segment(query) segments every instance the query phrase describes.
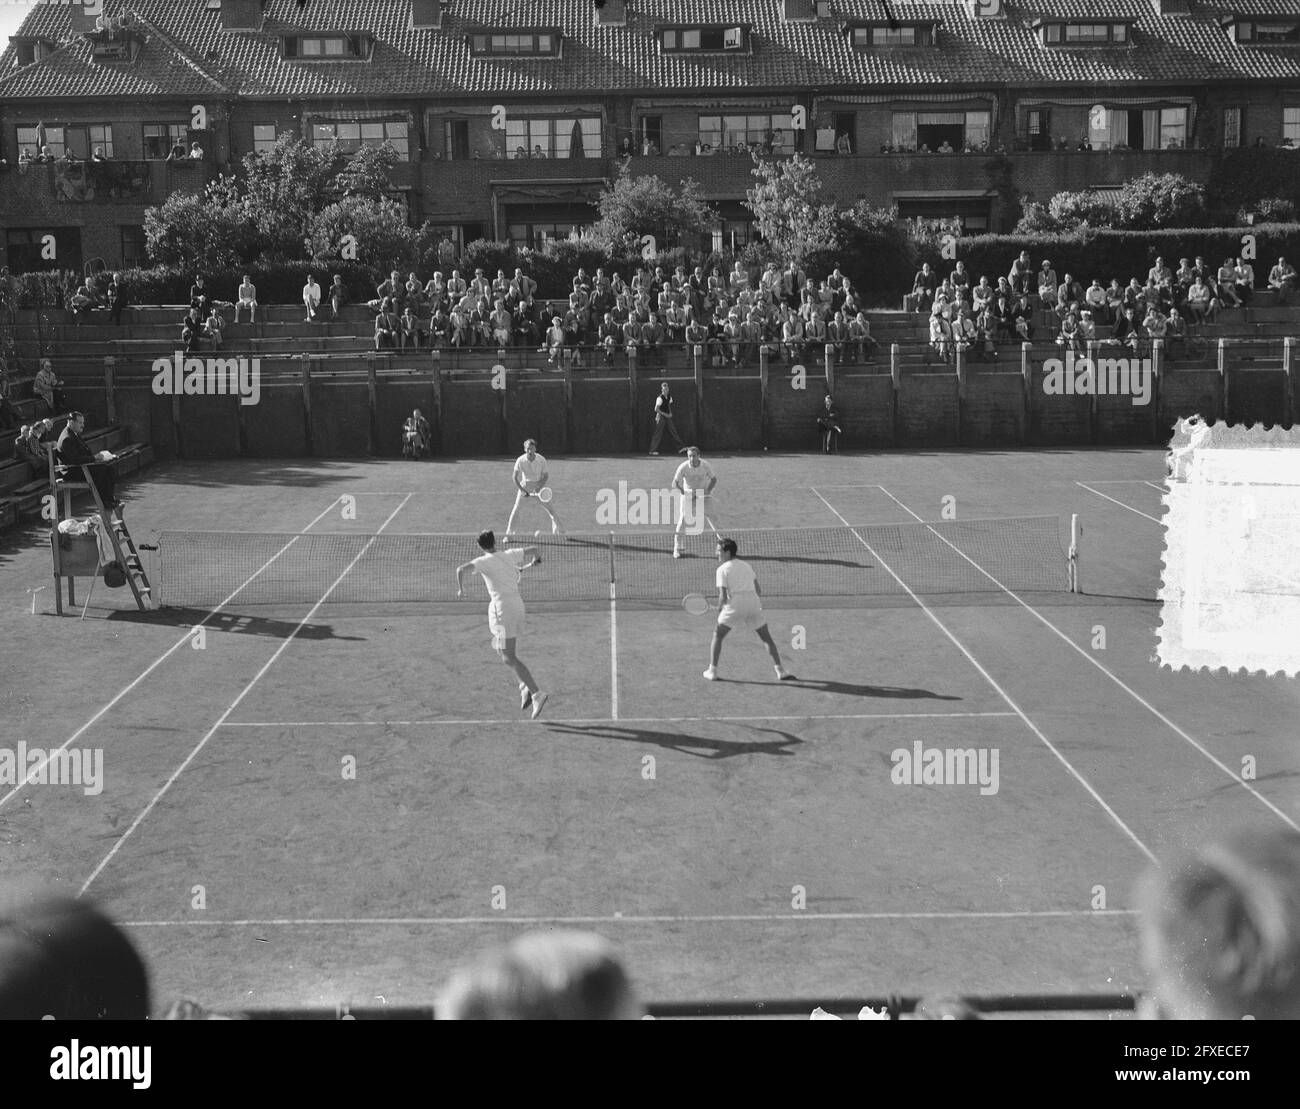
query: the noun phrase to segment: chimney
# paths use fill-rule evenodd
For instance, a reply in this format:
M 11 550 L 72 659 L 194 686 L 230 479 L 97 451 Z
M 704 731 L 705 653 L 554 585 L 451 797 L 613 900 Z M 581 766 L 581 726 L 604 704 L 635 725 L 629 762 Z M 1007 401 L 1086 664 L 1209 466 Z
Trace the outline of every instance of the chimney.
M 784 22 L 814 22 L 818 14 L 816 0 L 782 0 L 782 18 Z
M 221 0 L 220 19 L 220 28 L 227 31 L 246 30 L 261 31 L 263 22 L 262 0 Z
M 71 18 L 71 28 L 74 33 L 81 34 L 95 31 L 97 19 L 104 14 L 104 5 L 103 0 L 86 0 L 86 2 L 72 5 L 70 14 Z
M 627 26 L 627 5 L 626 0 L 593 0 L 595 11 L 596 26 Z
M 1004 0 L 966 0 L 966 6 L 972 19 L 1003 19 L 1007 17 Z
M 416 29 L 434 29 L 441 28 L 444 8 L 443 0 L 410 0 L 411 5 L 412 27 Z

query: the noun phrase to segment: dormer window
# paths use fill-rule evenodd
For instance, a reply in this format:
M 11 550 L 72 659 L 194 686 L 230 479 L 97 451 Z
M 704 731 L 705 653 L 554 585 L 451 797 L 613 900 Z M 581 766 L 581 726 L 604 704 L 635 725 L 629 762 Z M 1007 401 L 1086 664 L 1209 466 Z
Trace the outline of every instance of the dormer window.
M 32 38 L 14 38 L 10 39 L 15 49 L 16 59 L 18 66 L 26 66 L 42 60 L 52 54 L 56 48 L 55 44 L 44 39 Z
M 1039 23 L 1038 28 L 1044 44 L 1048 46 L 1061 47 L 1128 45 L 1131 40 L 1131 24 L 1122 22 L 1075 22 L 1071 23 Z
M 470 52 L 476 56 L 532 57 L 560 57 L 561 35 L 559 29 L 540 29 L 542 30 L 498 32 L 487 31 L 474 33 L 469 36 Z
M 699 52 L 732 53 L 747 53 L 750 49 L 750 27 L 746 25 L 719 26 L 667 27 L 660 30 L 661 50 L 666 53 Z
M 932 46 L 935 42 L 936 33 L 934 24 L 891 25 L 881 24 L 855 26 L 851 28 L 851 41 L 855 49 L 862 50 L 896 47 Z
M 1293 20 L 1283 20 L 1279 19 L 1258 21 L 1234 19 L 1230 21 L 1230 35 L 1237 43 L 1264 44 L 1294 44 L 1300 41 L 1300 22 Z
M 322 60 L 333 61 L 366 59 L 370 55 L 371 39 L 366 34 L 352 34 L 322 35 L 300 35 L 288 36 L 283 39 L 283 57 L 308 61 Z

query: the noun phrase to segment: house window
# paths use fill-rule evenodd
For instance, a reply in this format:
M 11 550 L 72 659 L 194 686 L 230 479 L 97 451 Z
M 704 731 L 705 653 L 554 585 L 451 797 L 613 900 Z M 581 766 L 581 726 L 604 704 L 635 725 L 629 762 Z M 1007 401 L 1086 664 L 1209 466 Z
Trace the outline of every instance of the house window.
M 740 26 L 723 27 L 667 28 L 662 30 L 660 36 L 662 50 L 666 52 L 695 51 L 742 52 L 748 49 L 748 29 Z
M 529 156 L 566 159 L 571 158 L 600 157 L 602 152 L 601 119 L 597 117 L 524 118 L 508 117 L 506 121 L 506 151 L 508 157 L 519 157 L 521 151 Z
M 25 151 L 31 157 L 37 156 L 40 152 L 37 127 L 17 127 L 16 132 L 17 146 L 20 154 Z M 65 150 L 65 128 L 46 126 L 45 131 L 45 143 L 54 157 L 61 157 Z
M 187 146 L 187 123 L 145 123 L 143 127 L 143 151 L 145 160 L 165 160 L 176 145 Z
M 1124 45 L 1129 42 L 1129 25 L 1122 23 L 1048 23 L 1041 26 L 1043 42 L 1048 45 L 1082 46 L 1115 44 Z
M 1027 113 L 1027 128 L 1028 146 L 1030 150 L 1037 151 L 1052 150 L 1051 123 L 1050 109 L 1030 109 Z
M 112 126 L 108 124 L 101 125 L 88 125 L 89 144 L 92 155 L 99 148 L 107 159 L 115 157 Z
M 1223 108 L 1222 145 L 1227 148 L 1238 147 L 1242 146 L 1242 108 L 1237 106 Z
M 367 55 L 367 39 L 361 35 L 332 35 L 328 36 L 290 36 L 283 39 L 283 56 L 287 58 L 295 58 L 303 60 L 341 60 L 363 58 Z
M 449 160 L 465 160 L 470 157 L 468 121 L 463 119 L 444 120 L 444 156 Z
M 476 55 L 501 56 L 558 56 L 561 37 L 557 32 L 535 32 L 479 33 L 470 36 L 471 52 Z
M 781 155 L 793 154 L 795 147 L 794 132 L 791 113 L 711 116 L 700 116 L 698 120 L 698 136 L 701 144 L 707 144 L 714 150 L 735 150 L 739 145 L 765 147 L 770 135 L 773 153 Z
M 897 112 L 893 114 L 892 142 L 895 150 L 937 152 L 941 150 L 957 152 L 989 143 L 991 128 L 991 113 L 987 111 L 957 112 Z
M 1185 147 L 1187 142 L 1187 109 L 1183 107 L 1161 109 L 1159 119 L 1159 149 L 1180 149 Z
M 258 154 L 269 153 L 274 149 L 277 140 L 275 124 L 254 124 L 253 129 L 253 143 L 254 153 Z
M 141 268 L 147 266 L 145 232 L 143 226 L 135 225 L 125 225 L 120 227 L 121 245 L 121 264 L 123 268 Z
M 1283 107 L 1283 121 L 1282 136 L 1283 142 L 1293 146 L 1300 147 L 1300 107 Z
M 1253 24 L 1253 40 L 1262 43 L 1294 43 L 1300 41 L 1300 25 L 1294 23 L 1280 22 L 1261 22 Z
M 407 121 L 364 121 L 360 122 L 333 122 L 312 124 L 312 141 L 314 146 L 321 147 L 336 139 L 345 152 L 354 152 L 363 146 L 378 147 L 387 141 L 396 151 L 400 161 L 409 161 L 408 126 Z
M 852 28 L 851 42 L 855 49 L 862 50 L 884 47 L 911 46 L 927 46 L 933 44 L 933 27 L 916 25 L 906 26 L 891 25 L 893 26 L 869 26 Z

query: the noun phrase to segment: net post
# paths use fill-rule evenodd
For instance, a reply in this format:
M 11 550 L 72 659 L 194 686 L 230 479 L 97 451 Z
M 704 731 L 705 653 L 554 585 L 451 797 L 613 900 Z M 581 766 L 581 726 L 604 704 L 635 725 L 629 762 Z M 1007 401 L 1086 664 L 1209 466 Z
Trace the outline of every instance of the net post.
M 1033 415 L 1033 375 L 1032 344 L 1028 341 L 1022 341 L 1020 351 L 1021 372 L 1022 380 L 1022 418 L 1020 441 L 1021 445 L 1028 443 L 1030 434 L 1030 425 Z
M 1221 384 L 1220 395 L 1220 409 L 1217 415 L 1217 420 L 1226 420 L 1229 409 L 1229 401 L 1228 397 L 1229 385 L 1227 347 L 1227 341 L 1223 338 L 1219 338 L 1217 346 L 1217 367 Z
M 1284 411 L 1288 422 L 1294 422 L 1297 405 L 1297 398 L 1295 374 L 1294 345 L 1294 336 L 1286 336 L 1284 340 L 1283 353 L 1284 389 L 1285 398 Z
M 1080 550 L 1079 543 L 1081 535 L 1081 527 L 1078 514 L 1071 514 L 1071 535 L 1069 553 L 1069 567 L 1070 591 L 1074 593 L 1082 593 L 1080 573 Z
M 770 366 L 766 343 L 761 341 L 758 345 L 758 355 L 760 386 L 760 422 L 761 436 L 763 449 L 767 450 L 769 415 L 769 394 L 770 382 L 769 378 Z
M 831 342 L 824 345 L 824 361 L 827 394 L 834 395 L 834 356 L 836 348 Z
M 1160 442 L 1159 414 L 1166 346 L 1164 338 L 1155 338 L 1152 344 L 1151 367 L 1151 396 L 1149 401 L 1151 418 L 1150 427 L 1153 442 Z

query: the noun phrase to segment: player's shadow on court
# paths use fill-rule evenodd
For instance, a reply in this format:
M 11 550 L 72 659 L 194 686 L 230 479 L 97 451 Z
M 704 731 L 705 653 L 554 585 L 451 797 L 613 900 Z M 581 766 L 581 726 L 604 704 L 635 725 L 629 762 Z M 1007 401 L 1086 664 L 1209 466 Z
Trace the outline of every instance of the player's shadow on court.
M 782 688 L 801 689 L 867 698 L 908 699 L 932 699 L 946 701 L 962 701 L 961 696 L 947 695 L 924 689 L 851 683 L 828 680 L 799 678 L 793 681 L 780 682 Z M 771 680 L 759 681 L 718 677 L 718 683 L 749 684 L 771 688 L 775 684 Z
M 126 610 L 115 611 L 106 619 L 166 627 L 193 628 L 201 623 L 209 631 L 261 636 L 287 640 L 299 626 L 298 621 L 281 620 L 224 612 L 213 615 L 207 610 L 183 608 L 161 608 L 146 611 Z M 337 635 L 331 625 L 304 624 L 297 632 L 296 640 L 365 640 L 365 636 Z
M 795 752 L 788 749 L 804 742 L 790 733 L 768 728 L 755 728 L 751 730 L 783 737 L 779 740 L 747 743 L 730 741 L 711 737 L 696 736 L 656 729 L 635 728 L 610 724 L 588 725 L 567 725 L 557 722 L 546 725 L 550 730 L 567 732 L 571 734 L 651 745 L 706 759 L 715 760 L 744 755 L 772 755 L 784 757 L 792 756 Z

